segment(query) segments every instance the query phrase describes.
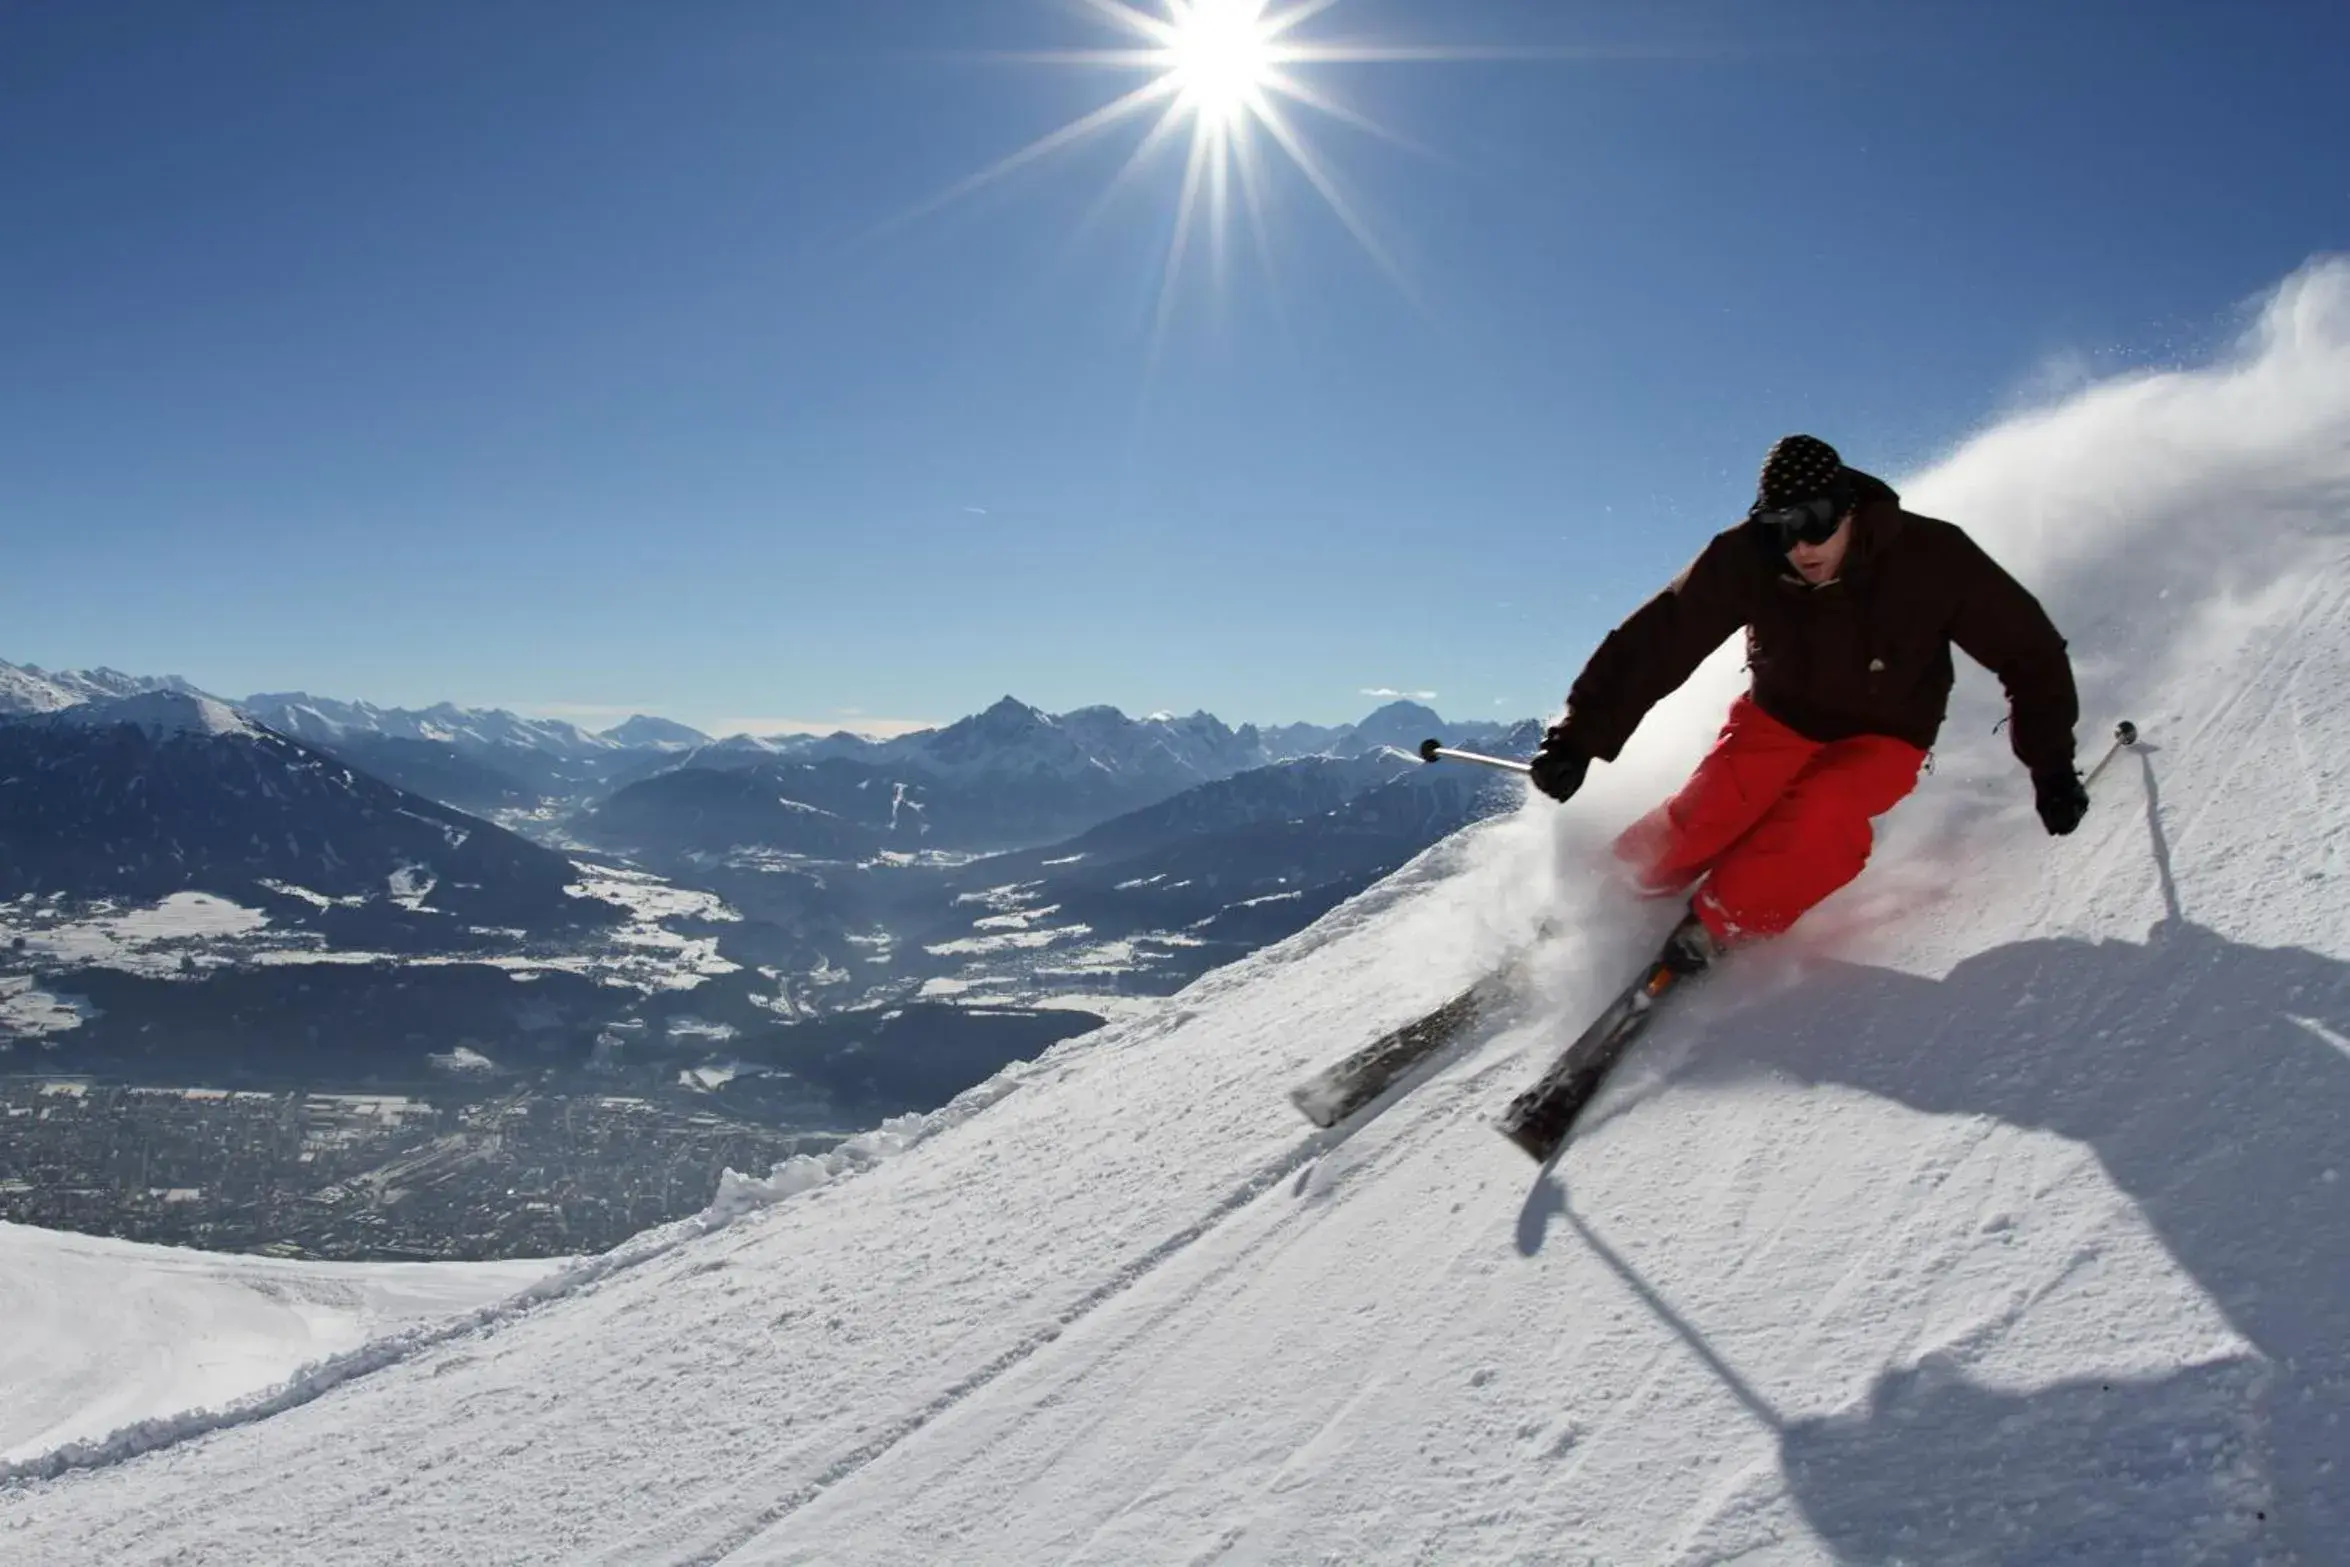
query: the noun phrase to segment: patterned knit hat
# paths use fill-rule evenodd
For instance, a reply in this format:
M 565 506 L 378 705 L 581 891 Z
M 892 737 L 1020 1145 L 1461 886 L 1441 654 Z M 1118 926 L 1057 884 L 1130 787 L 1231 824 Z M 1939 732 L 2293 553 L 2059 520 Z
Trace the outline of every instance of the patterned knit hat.
M 1790 434 L 1772 444 L 1761 470 L 1756 505 L 1759 510 L 1794 505 L 1828 492 L 1844 471 L 1838 452 L 1824 441 L 1807 434 Z

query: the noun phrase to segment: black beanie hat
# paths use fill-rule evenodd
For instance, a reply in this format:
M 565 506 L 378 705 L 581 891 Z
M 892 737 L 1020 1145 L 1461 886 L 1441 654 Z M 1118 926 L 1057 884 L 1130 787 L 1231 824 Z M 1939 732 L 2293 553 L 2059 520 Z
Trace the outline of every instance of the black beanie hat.
M 1761 470 L 1756 503 L 1757 510 L 1790 506 L 1829 492 L 1844 472 L 1839 453 L 1826 442 L 1806 434 L 1790 434 L 1772 444 Z

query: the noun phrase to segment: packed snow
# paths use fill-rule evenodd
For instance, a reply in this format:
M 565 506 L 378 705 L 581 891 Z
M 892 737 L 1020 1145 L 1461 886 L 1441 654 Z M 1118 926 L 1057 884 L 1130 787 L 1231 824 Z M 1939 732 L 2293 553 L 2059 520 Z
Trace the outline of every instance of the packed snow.
M 548 1282 L 533 1299 L 280 1388 L 245 1417 L 34 1456 L 0 1497 L 0 1555 L 43 1561 L 818 1562 L 2333 1562 L 2350 1532 L 2350 955 L 2343 776 L 2350 732 L 2350 267 L 2324 266 L 2281 289 L 2241 354 L 2202 370 L 2133 376 L 1993 428 L 1903 488 L 1915 509 L 1960 519 L 2043 594 L 2079 656 L 2088 761 L 2117 719 L 2136 719 L 2146 742 L 2111 765 L 2077 836 L 2046 839 L 2003 741 L 1992 682 L 1968 669 L 1926 785 L 1887 821 L 1875 866 L 1780 943 L 1738 955 L 1659 1019 L 1551 1170 L 1537 1171 L 1487 1123 L 1653 944 L 1672 910 L 1630 902 L 1599 873 L 1606 836 L 1668 788 L 1704 745 L 1740 675 L 1732 652 L 1709 664 L 1567 810 L 1543 804 L 1456 836 L 1301 934 L 982 1085 L 948 1108 L 722 1187 L 709 1212 Z M 1531 949 L 1519 1004 L 1356 1123 L 1318 1134 L 1285 1101 L 1297 1078 Z
M 14 1462 L 132 1425 L 226 1405 L 279 1384 L 307 1363 L 351 1351 L 370 1339 L 477 1308 L 532 1284 L 561 1265 L 548 1259 L 486 1264 L 327 1264 L 209 1253 L 47 1231 L 0 1221 L 0 1342 L 0 1462 Z

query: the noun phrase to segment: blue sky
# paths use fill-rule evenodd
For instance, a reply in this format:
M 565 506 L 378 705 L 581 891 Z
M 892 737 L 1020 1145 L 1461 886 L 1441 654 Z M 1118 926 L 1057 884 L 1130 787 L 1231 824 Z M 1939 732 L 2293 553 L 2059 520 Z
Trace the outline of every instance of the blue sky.
M 1134 121 L 910 218 L 941 192 L 1146 79 L 1137 73 L 990 57 L 1130 43 L 1077 0 L 871 0 L 867 3 L 109 4 L 0 10 L 0 659 L 180 673 L 225 694 L 295 688 L 393 705 L 449 699 L 608 720 L 644 709 L 715 727 L 946 720 L 1010 692 L 1054 711 L 1095 702 L 1269 721 L 1359 717 L 1377 689 L 1428 693 L 1459 718 L 1549 712 L 1596 638 L 1745 506 L 1759 453 L 1780 432 L 1812 429 L 1860 465 L 1898 474 L 2069 378 L 2198 358 L 2233 336 L 2249 298 L 2350 237 L 2349 9 L 2333 3 L 1571 4 L 1561 0 L 1344 0 L 1299 25 L 1296 40 L 1524 47 L 1526 58 L 1300 66 L 1300 75 L 1399 138 L 1291 110 L 1395 268 L 1384 267 L 1277 152 L 1268 156 L 1266 243 L 1237 227 L 1221 274 L 1199 245 L 1160 309 L 1182 143 L 1103 200 L 1147 122 Z

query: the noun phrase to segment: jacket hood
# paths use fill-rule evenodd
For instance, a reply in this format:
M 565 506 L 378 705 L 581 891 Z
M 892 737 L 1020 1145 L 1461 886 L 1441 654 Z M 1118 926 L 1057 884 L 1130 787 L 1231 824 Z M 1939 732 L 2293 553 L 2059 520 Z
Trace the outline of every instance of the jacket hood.
M 1874 503 L 1887 503 L 1897 508 L 1901 502 L 1898 492 L 1884 480 L 1861 470 L 1846 468 L 1843 473 L 1855 490 L 1860 505 L 1865 511 Z

